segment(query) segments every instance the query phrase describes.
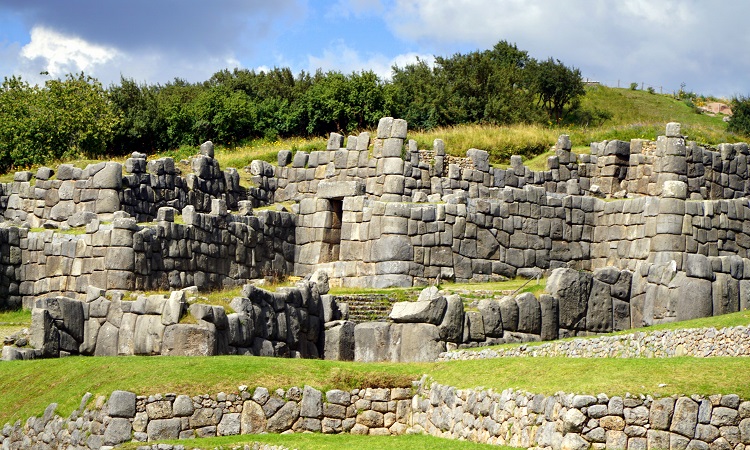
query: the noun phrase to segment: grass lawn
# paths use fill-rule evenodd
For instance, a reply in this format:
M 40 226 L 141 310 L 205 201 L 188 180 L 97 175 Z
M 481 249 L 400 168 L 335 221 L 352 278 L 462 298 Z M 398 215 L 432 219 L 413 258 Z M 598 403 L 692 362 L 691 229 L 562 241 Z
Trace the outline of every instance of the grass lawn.
M 448 439 L 443 439 L 426 435 L 382 436 L 358 436 L 346 434 L 332 435 L 326 435 L 315 433 L 290 434 L 284 435 L 270 434 L 232 436 L 202 439 L 194 441 L 163 441 L 168 443 L 185 445 L 186 449 L 230 448 L 235 445 L 250 444 L 257 442 L 273 445 L 281 445 L 291 449 L 305 450 L 310 449 L 322 450 L 357 449 L 398 450 L 406 449 L 415 450 L 443 449 L 448 450 L 472 450 L 497 449 L 502 450 L 512 448 Z M 139 444 L 129 443 L 119 447 L 125 450 L 135 450 Z
M 60 415 L 66 415 L 76 408 L 85 391 L 104 396 L 117 389 L 129 390 L 142 395 L 174 392 L 194 395 L 207 393 L 236 392 L 239 385 L 264 386 L 270 388 L 310 385 L 320 389 L 390 386 L 409 386 L 426 373 L 436 382 L 461 388 L 484 387 L 499 391 L 508 388 L 522 389 L 537 393 L 552 394 L 559 391 L 594 394 L 656 394 L 661 395 L 735 393 L 746 399 L 750 398 L 750 383 L 741 382 L 737 374 L 750 372 L 750 358 L 721 358 L 619 359 L 513 358 L 435 363 L 363 363 L 254 357 L 219 356 L 202 358 L 178 357 L 75 357 L 46 360 L 2 362 L 0 369 L 0 424 L 40 414 L 49 403 L 58 402 Z

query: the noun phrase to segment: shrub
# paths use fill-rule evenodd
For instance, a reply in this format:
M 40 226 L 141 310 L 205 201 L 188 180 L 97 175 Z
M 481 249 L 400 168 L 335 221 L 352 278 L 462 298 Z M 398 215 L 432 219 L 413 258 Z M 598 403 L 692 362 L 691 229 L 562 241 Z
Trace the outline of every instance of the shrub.
M 744 96 L 738 96 L 732 99 L 732 112 L 733 114 L 729 121 L 728 126 L 729 131 L 748 136 L 750 136 L 750 97 Z

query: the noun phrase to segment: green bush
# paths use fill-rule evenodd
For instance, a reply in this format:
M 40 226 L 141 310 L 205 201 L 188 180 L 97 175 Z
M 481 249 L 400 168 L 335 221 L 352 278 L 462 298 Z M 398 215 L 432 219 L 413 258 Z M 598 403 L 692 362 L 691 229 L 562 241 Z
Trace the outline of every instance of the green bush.
M 731 101 L 732 115 L 728 124 L 728 130 L 745 136 L 750 136 L 750 97 L 742 96 L 737 96 Z

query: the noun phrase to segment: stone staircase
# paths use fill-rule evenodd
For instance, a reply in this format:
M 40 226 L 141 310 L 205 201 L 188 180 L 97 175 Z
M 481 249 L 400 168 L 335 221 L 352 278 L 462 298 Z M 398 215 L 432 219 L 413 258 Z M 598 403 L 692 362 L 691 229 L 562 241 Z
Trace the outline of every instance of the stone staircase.
M 363 294 L 359 295 L 342 295 L 334 297 L 337 303 L 347 303 L 349 310 L 349 320 L 357 323 L 373 321 L 385 321 L 390 313 L 392 306 L 395 301 L 384 294 Z

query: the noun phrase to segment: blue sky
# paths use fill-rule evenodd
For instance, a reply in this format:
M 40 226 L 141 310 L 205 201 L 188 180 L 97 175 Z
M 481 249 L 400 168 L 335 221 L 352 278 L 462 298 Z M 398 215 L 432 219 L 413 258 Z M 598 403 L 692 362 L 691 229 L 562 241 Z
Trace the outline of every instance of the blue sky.
M 276 66 L 289 67 L 294 71 L 337 70 L 345 73 L 370 69 L 387 79 L 392 64 L 404 65 L 420 58 L 430 61 L 433 56 L 487 49 L 502 39 L 513 43 L 539 60 L 554 57 L 581 70 L 584 77 L 617 86 L 637 82 L 669 92 L 679 89 L 682 83 L 696 93 L 729 97 L 750 94 L 750 34 L 747 30 L 750 0 L 361 0 L 213 0 L 0 0 L 0 76 L 19 75 L 30 82 L 43 82 L 42 70 L 57 78 L 81 70 L 100 79 L 106 85 L 118 81 L 121 75 L 143 82 L 164 83 L 177 77 L 192 81 L 203 81 L 220 69 L 238 67 L 260 70 Z

